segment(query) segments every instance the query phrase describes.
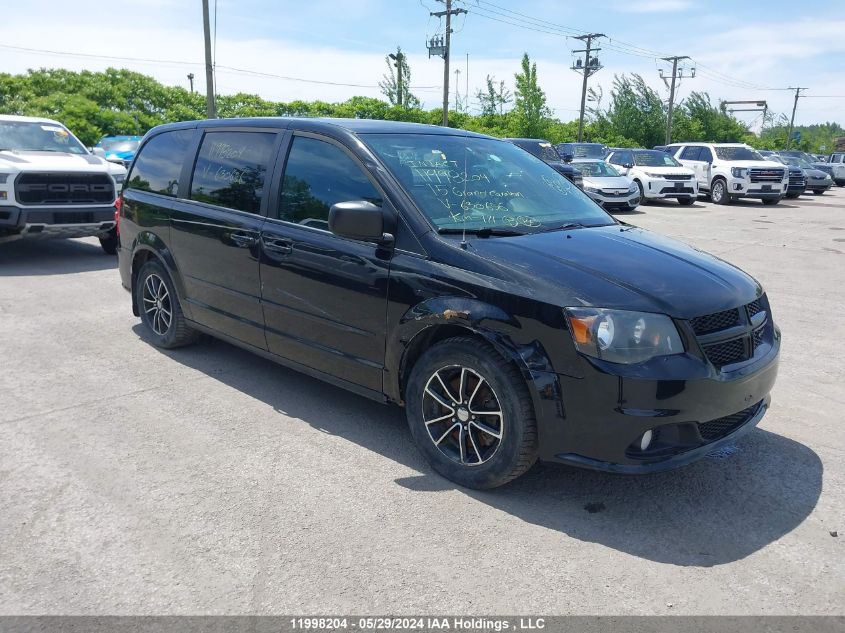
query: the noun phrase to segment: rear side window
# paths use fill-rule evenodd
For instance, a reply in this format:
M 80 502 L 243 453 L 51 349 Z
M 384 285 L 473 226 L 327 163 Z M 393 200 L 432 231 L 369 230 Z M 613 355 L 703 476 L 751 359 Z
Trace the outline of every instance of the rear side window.
M 276 134 L 271 132 L 207 132 L 203 139 L 194 169 L 191 184 L 191 199 L 249 213 L 259 214 L 266 176 L 275 141 Z
M 381 207 L 383 201 L 381 196 L 356 162 L 340 148 L 330 143 L 311 138 L 298 136 L 293 139 L 284 174 L 279 211 L 279 218 L 286 221 L 328 230 L 328 219 L 330 207 L 339 202 L 365 200 Z
M 152 138 L 144 145 L 135 161 L 127 187 L 175 197 L 178 193 L 179 179 L 185 156 L 189 147 L 194 130 L 175 130 L 162 133 Z
M 699 156 L 702 148 L 698 146 L 689 146 L 684 148 L 679 157 L 680 159 L 685 160 L 700 160 Z

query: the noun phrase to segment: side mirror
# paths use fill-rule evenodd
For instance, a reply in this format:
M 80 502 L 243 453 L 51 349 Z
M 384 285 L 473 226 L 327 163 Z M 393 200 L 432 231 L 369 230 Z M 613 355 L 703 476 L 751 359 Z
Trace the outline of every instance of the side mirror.
M 382 208 L 364 200 L 335 203 L 330 209 L 328 222 L 330 231 L 339 236 L 357 240 L 384 242 L 390 241 L 393 237 L 385 233 L 384 213 Z
M 621 165 L 623 166 L 622 167 L 627 170 L 627 169 L 631 169 L 635 166 L 634 165 L 633 163 L 625 163 Z
M 91 150 L 92 154 L 93 154 L 102 158 L 105 158 L 106 154 L 106 153 L 104 149 L 100 147 L 93 147 Z
M 563 162 L 567 163 L 571 163 L 574 159 L 574 158 L 573 154 L 569 153 L 563 153 L 562 158 Z

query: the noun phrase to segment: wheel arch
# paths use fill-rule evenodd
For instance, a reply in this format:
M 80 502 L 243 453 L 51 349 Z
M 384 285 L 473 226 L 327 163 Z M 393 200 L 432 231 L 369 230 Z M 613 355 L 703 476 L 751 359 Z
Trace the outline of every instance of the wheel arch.
M 139 316 L 139 309 L 136 302 L 136 285 L 139 272 L 145 263 L 152 259 L 159 262 L 166 270 L 176 290 L 184 311 L 188 314 L 183 300 L 185 293 L 183 282 L 178 272 L 178 268 L 170 250 L 160 237 L 151 231 L 143 231 L 137 235 L 132 251 L 131 276 L 131 287 L 132 307 L 134 316 Z

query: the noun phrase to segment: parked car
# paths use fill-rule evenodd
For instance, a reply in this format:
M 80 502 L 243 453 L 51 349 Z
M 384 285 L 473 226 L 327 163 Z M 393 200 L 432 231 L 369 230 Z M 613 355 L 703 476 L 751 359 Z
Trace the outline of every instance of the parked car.
M 830 167 L 832 177 L 837 186 L 845 187 L 845 153 L 838 152 L 836 153 L 832 153 L 828 158 L 827 163 Z
M 674 198 L 682 205 L 688 206 L 694 203 L 698 194 L 698 184 L 694 171 L 683 166 L 673 157 L 667 153 L 659 150 L 617 148 L 611 151 L 606 160 L 615 166 L 637 186 L 642 203 L 652 199 L 661 199 Z
M 537 459 L 621 473 L 657 472 L 697 460 L 751 430 L 767 411 L 777 370 L 781 336 L 761 284 L 734 266 L 684 244 L 617 221 L 548 164 L 507 142 L 466 131 L 411 123 L 347 119 L 247 118 L 177 123 L 154 128 L 145 137 L 121 195 L 119 272 L 150 342 L 166 349 L 190 344 L 203 332 L 362 395 L 404 406 L 413 439 L 435 470 L 461 485 L 480 489 L 500 485 L 524 473 Z
M 633 211 L 640 203 L 640 193 L 638 187 L 622 175 L 611 165 L 601 160 L 589 159 L 580 159 L 572 162 L 572 166 L 581 172 L 583 179 L 583 188 L 586 194 L 601 206 L 609 211 Z
M 547 163 L 554 169 L 563 175 L 581 189 L 583 185 L 581 173 L 570 165 L 571 157 L 565 160 L 548 141 L 541 139 L 519 138 L 505 138 L 504 140 L 516 145 L 521 148 Z
M 125 179 L 126 170 L 89 153 L 85 146 L 60 122 L 45 118 L 2 115 L 0 119 L 0 241 L 52 238 L 98 237 L 104 251 L 110 254 L 116 253 L 115 216 L 116 189 Z
M 759 152 L 765 159 L 785 165 L 788 170 L 789 180 L 786 193 L 784 198 L 795 199 L 802 195 L 807 190 L 807 176 L 804 170 L 797 165 L 791 164 L 788 160 L 799 160 L 788 157 L 782 157 L 772 151 L 763 150 Z
M 561 157 L 571 157 L 570 160 L 583 159 L 603 159 L 607 152 L 607 148 L 604 144 L 596 143 L 579 143 L 570 142 L 555 144 L 555 148 Z
M 729 204 L 738 198 L 758 198 L 763 204 L 770 205 L 777 204 L 786 193 L 788 184 L 788 171 L 784 165 L 765 159 L 748 145 L 733 143 L 681 143 L 668 145 L 674 152 L 674 157 L 683 165 L 690 168 L 695 172 L 700 192 L 709 194 L 715 204 Z
M 812 190 L 814 194 L 821 195 L 831 187 L 834 183 L 831 175 L 822 170 L 815 168 L 812 164 L 801 158 L 790 156 L 779 156 L 780 160 L 789 165 L 791 169 L 797 168 L 802 170 L 805 178 L 805 190 Z
M 98 155 L 102 155 L 106 160 L 120 164 L 128 168 L 131 162 L 134 157 L 142 138 L 141 136 L 112 136 L 110 137 L 104 137 L 95 145 L 94 150 Z
M 826 161 L 817 161 L 814 155 L 798 150 L 782 150 L 777 153 L 784 157 L 798 158 L 806 161 L 811 164 L 814 168 L 829 174 L 836 184 L 841 186 L 845 186 L 845 165 L 839 167 L 831 163 L 831 158 L 837 154 L 828 156 Z

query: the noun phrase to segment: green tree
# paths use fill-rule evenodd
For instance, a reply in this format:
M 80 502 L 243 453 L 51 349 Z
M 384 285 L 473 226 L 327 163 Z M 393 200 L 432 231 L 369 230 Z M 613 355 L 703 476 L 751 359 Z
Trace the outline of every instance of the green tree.
M 531 138 L 541 138 L 545 136 L 551 112 L 547 106 L 545 93 L 538 85 L 537 77 L 536 62 L 532 64 L 526 52 L 522 59 L 521 66 L 522 72 L 515 74 L 516 83 L 515 100 L 515 116 L 514 123 L 516 135 Z
M 406 55 L 402 53 L 401 47 L 397 46 L 396 54 L 384 57 L 389 69 L 378 84 L 382 92 L 387 98 L 390 104 L 406 108 L 417 108 L 421 105 L 419 99 L 410 92 L 411 78 L 411 73 Z

